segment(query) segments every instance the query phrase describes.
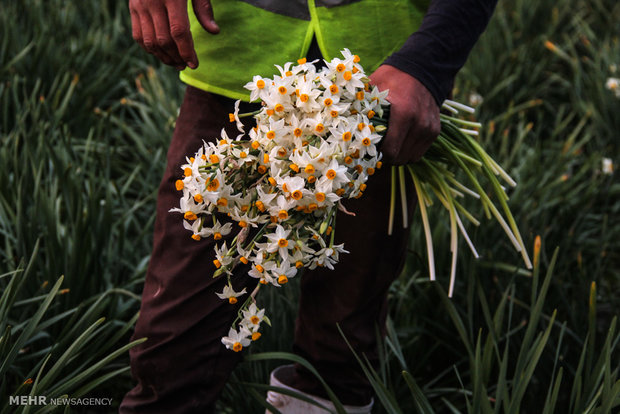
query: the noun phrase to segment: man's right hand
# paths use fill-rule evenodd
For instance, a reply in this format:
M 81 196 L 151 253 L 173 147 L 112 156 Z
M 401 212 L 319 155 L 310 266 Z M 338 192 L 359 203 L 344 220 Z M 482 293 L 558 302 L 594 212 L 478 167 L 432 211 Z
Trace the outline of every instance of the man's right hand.
M 195 70 L 199 63 L 195 50 L 188 17 L 187 0 L 129 0 L 129 8 L 131 16 L 133 38 L 138 43 L 149 53 L 154 55 L 165 64 L 173 66 L 180 70 L 187 66 Z M 220 30 L 214 19 L 213 12 L 210 0 L 192 0 L 193 9 L 198 20 L 205 30 L 216 35 Z

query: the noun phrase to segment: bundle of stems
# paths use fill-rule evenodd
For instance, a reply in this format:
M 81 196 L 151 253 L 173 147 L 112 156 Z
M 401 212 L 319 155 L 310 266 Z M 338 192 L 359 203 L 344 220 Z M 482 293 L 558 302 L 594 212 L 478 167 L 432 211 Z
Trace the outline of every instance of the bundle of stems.
M 453 295 L 458 253 L 459 232 L 465 240 L 474 256 L 478 259 L 479 255 L 470 238 L 461 217 L 465 218 L 476 227 L 481 223 L 458 201 L 466 196 L 471 196 L 480 201 L 486 217 L 497 221 L 504 231 L 516 251 L 520 253 L 527 268 L 531 269 L 532 265 L 520 233 L 508 204 L 509 198 L 499 179 L 504 180 L 510 187 L 515 187 L 516 183 L 504 170 L 482 147 L 476 139 L 481 124 L 456 117 L 460 111 L 472 114 L 475 109 L 454 101 L 447 100 L 441 105 L 445 113 L 440 114 L 441 132 L 430 148 L 420 161 L 402 166 L 392 166 L 392 174 L 388 234 L 392 233 L 395 218 L 397 193 L 400 194 L 403 227 L 407 227 L 409 222 L 407 210 L 406 180 L 411 178 L 417 197 L 425 236 L 430 280 L 435 280 L 436 276 L 432 235 L 427 208 L 432 206 L 434 197 L 448 211 L 450 225 L 450 248 L 452 257 L 450 277 L 449 296 Z M 486 192 L 481 182 L 484 177 L 488 182 L 491 191 Z M 468 179 L 465 184 L 456 178 L 459 171 Z M 387 124 L 387 119 L 372 119 L 376 123 Z

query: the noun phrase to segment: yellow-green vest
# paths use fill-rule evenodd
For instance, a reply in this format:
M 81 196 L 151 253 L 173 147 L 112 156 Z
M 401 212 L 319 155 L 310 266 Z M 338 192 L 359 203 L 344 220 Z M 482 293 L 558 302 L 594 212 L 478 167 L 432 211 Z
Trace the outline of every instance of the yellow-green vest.
M 342 49 L 347 47 L 353 53 L 359 55 L 367 73 L 371 73 L 393 52 L 400 48 L 410 34 L 418 28 L 422 20 L 428 1 L 420 0 L 211 0 L 215 18 L 221 30 L 219 34 L 213 35 L 204 30 L 194 15 L 191 0 L 188 0 L 188 9 L 195 49 L 199 60 L 199 67 L 194 70 L 187 68 L 179 74 L 182 81 L 195 87 L 231 98 L 249 101 L 249 92 L 242 87 L 256 75 L 270 77 L 278 73 L 274 65 L 296 60 L 305 56 L 312 40 L 315 35 L 323 57 L 328 60 L 339 56 Z

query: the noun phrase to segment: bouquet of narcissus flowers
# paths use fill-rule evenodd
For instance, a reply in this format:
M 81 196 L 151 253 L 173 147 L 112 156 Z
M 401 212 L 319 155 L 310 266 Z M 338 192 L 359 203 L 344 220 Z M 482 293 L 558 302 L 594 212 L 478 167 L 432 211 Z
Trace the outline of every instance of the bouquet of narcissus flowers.
M 357 56 L 345 48 L 342 58 L 335 58 L 320 70 L 304 59 L 277 67 L 280 73 L 271 79 L 256 76 L 244 86 L 251 91 L 251 100 L 261 99 L 263 107 L 253 114 L 238 114 L 239 101 L 229 119 L 237 124 L 239 135 L 232 139 L 223 130 L 219 141 L 205 143 L 182 167 L 184 176 L 176 182 L 176 189 L 182 192 L 179 208 L 170 210 L 183 214 L 185 227 L 196 241 L 209 237 L 220 240 L 235 231 L 234 238 L 215 247 L 215 277 L 226 275 L 229 284 L 217 296 L 234 304 L 240 297 L 247 296 L 231 329 L 222 341 L 227 348 L 238 351 L 260 337 L 260 324 L 270 322 L 264 310 L 257 307 L 255 297 L 262 285 L 280 287 L 297 275 L 300 269 L 324 266 L 333 269 L 342 254 L 347 252 L 342 244 L 335 243 L 337 209 L 349 214 L 344 205 L 346 199 L 362 197 L 368 180 L 382 164 L 377 145 L 386 131 L 389 104 L 386 100 L 388 92 L 371 87 Z M 525 251 L 509 211 L 509 226 L 503 219 L 479 184 L 473 170 L 480 169 L 508 176 L 471 138 L 475 124 L 442 115 L 442 133 L 424 161 L 414 166 L 407 166 L 422 205 L 430 203 L 429 193 L 435 193 L 450 214 L 455 239 L 457 226 L 473 248 L 459 217 L 458 211 L 476 224 L 476 220 L 453 199 L 466 193 L 480 197 L 486 211 L 491 211 L 514 241 L 517 250 Z M 249 296 L 245 290 L 237 292 L 232 286 L 233 269 L 240 264 L 246 266 L 248 276 L 258 279 L 257 287 Z M 458 182 L 447 168 L 448 164 L 465 169 L 475 185 L 473 191 Z M 239 118 L 246 115 L 253 115 L 257 125 L 246 135 Z M 447 109 L 453 112 L 469 108 L 448 101 Z M 427 231 L 429 262 L 433 279 L 432 245 Z M 224 223 L 214 213 L 223 213 L 231 219 Z M 425 230 L 429 227 L 425 210 L 421 208 Z M 394 170 L 394 177 L 404 178 L 404 170 Z M 498 183 L 493 189 L 502 192 L 502 203 L 506 197 Z M 396 180 L 391 203 L 395 206 Z M 390 229 L 395 214 L 390 214 Z

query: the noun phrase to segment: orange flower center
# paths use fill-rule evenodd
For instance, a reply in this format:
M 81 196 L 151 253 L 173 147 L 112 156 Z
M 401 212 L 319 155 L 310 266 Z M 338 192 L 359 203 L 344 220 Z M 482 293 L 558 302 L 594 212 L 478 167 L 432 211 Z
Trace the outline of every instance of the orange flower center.
M 291 195 L 293 199 L 298 200 L 300 200 L 301 199 L 303 195 L 301 191 L 299 190 L 294 190 Z
M 207 190 L 210 191 L 216 191 L 219 187 L 220 184 L 218 179 L 216 178 L 207 183 Z

